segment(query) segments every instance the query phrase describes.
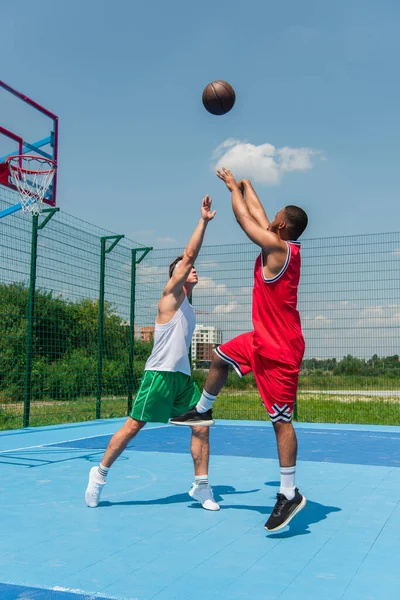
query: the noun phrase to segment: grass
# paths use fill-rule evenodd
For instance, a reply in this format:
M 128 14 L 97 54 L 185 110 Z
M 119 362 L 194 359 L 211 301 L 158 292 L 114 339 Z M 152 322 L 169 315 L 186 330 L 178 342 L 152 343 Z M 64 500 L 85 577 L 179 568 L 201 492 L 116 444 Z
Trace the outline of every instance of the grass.
M 400 377 L 391 377 L 387 375 L 375 376 L 351 375 L 339 375 L 325 374 L 323 375 L 301 375 L 299 381 L 299 390 L 357 390 L 400 390 Z
M 67 401 L 46 401 L 32 402 L 30 414 L 30 426 L 42 426 L 95 420 L 96 416 L 96 398 L 85 398 L 81 400 Z M 24 405 L 22 401 L 18 403 L 6 404 L 0 405 L 0 430 L 22 428 L 23 420 Z M 106 398 L 102 400 L 101 413 L 101 418 L 106 419 L 126 416 L 127 412 L 127 398 Z
M 308 393 L 299 391 L 297 405 L 298 421 L 309 422 L 323 422 L 338 423 L 400 425 L 400 397 L 394 398 L 366 396 L 335 396 L 321 393 Z M 40 426 L 94 420 L 96 412 L 96 400 L 92 397 L 73 401 L 45 401 L 31 402 L 30 426 Z M 257 392 L 227 389 L 221 393 L 215 406 L 214 415 L 218 419 L 266 420 L 266 412 Z M 0 430 L 22 428 L 23 418 L 23 402 L 0 404 Z M 127 398 L 109 397 L 102 400 L 101 417 L 105 419 L 127 416 Z
M 385 397 L 357 396 L 333 396 L 321 393 L 312 394 L 299 392 L 297 402 L 297 421 L 307 422 L 365 424 L 400 425 L 400 398 L 389 399 Z M 216 418 L 225 419 L 266 420 L 266 412 L 258 395 L 241 393 L 233 394 L 221 394 L 215 408 L 214 414 Z

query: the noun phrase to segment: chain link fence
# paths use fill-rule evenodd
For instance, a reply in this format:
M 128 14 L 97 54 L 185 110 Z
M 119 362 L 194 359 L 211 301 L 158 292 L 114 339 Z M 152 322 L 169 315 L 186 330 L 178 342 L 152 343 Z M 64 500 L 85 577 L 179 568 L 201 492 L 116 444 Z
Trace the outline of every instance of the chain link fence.
M 149 250 L 131 241 L 53 209 L 46 209 L 40 218 L 14 213 L 1 221 L 0 240 L 0 395 L 0 427 L 5 428 L 41 425 L 119 416 L 126 414 L 142 372 L 145 358 L 151 350 L 151 344 L 137 342 L 133 322 L 136 288 L 132 283 L 137 265 Z M 16 201 L 11 191 L 0 189 L 0 205 L 3 209 Z
M 147 357 L 151 350 L 157 304 L 167 277 L 169 265 L 183 249 L 152 250 L 123 237 L 101 229 L 62 212 L 50 210 L 35 220 L 18 212 L 2 220 L 0 235 L 0 427 L 4 429 L 123 416 L 129 411 Z M 302 278 L 299 293 L 299 305 L 307 347 L 302 367 L 297 404 L 297 418 L 304 421 L 400 424 L 400 373 L 399 350 L 400 306 L 400 232 L 370 235 L 307 240 L 302 243 Z M 192 299 L 197 315 L 197 325 L 191 352 L 193 371 L 199 385 L 203 385 L 214 346 L 251 328 L 251 298 L 254 262 L 259 251 L 252 243 L 203 247 L 196 266 L 200 278 Z M 215 406 L 217 418 L 266 419 L 266 415 L 251 374 L 241 380 L 232 372 Z M 0 189 L 0 209 L 16 202 L 11 191 Z
M 299 292 L 299 306 L 306 343 L 306 351 L 301 371 L 296 414 L 297 420 L 313 422 L 400 424 L 400 232 L 306 240 L 302 242 L 302 274 Z M 203 247 L 196 265 L 200 280 L 193 293 L 193 302 L 197 315 L 197 329 L 192 348 L 194 374 L 200 385 L 204 382 L 212 349 L 215 345 L 251 329 L 251 300 L 254 263 L 259 250 L 252 243 Z M 216 418 L 265 419 L 266 415 L 251 374 L 240 380 L 233 371 L 215 406 Z M 159 280 L 159 293 L 167 272 L 166 265 L 179 254 L 179 250 L 154 250 L 143 267 L 143 282 L 152 275 L 154 290 Z

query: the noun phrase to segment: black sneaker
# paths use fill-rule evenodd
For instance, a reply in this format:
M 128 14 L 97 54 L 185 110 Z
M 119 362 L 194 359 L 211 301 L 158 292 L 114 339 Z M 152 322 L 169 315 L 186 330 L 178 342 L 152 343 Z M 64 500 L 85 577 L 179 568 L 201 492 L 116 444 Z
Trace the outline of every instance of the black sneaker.
M 170 419 L 170 423 L 174 425 L 199 426 L 210 426 L 214 425 L 214 421 L 212 418 L 212 410 L 210 409 L 203 413 L 199 413 L 195 407 L 184 414 Z
M 299 493 L 298 488 L 295 488 L 295 495 L 292 500 L 288 500 L 285 495 L 278 493 L 277 496 L 277 501 L 272 513 L 264 526 L 267 531 L 274 532 L 284 528 L 299 511 L 303 509 L 306 504 L 306 498 Z

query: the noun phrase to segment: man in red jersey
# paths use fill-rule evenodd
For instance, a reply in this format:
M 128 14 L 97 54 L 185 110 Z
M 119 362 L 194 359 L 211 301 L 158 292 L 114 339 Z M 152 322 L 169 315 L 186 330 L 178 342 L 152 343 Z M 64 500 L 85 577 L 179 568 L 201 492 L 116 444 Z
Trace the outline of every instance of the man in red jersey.
M 225 383 L 230 364 L 240 377 L 253 372 L 262 400 L 269 414 L 276 436 L 280 466 L 281 484 L 274 509 L 264 527 L 269 531 L 278 531 L 287 525 L 290 521 L 306 504 L 306 499 L 295 486 L 295 475 L 297 452 L 297 438 L 291 421 L 297 390 L 300 367 L 305 347 L 297 305 L 297 293 L 300 276 L 300 244 L 297 240 L 306 228 L 308 220 L 305 212 L 297 206 L 288 206 L 278 212 L 273 221 L 269 221 L 262 205 L 249 180 L 236 181 L 229 170 L 223 168 L 217 171 L 218 176 L 232 193 L 232 207 L 237 221 L 248 237 L 262 249 L 255 263 L 252 308 L 253 331 L 240 335 L 216 349 L 201 398 L 198 404 L 186 414 L 171 419 L 171 423 L 177 425 L 213 425 L 212 404 Z

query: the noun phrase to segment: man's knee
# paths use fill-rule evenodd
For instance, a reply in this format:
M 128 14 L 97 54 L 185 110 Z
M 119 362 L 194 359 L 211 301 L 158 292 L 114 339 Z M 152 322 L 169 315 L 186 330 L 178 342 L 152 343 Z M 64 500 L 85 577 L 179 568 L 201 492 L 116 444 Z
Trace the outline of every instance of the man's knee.
M 289 422 L 281 420 L 278 421 L 274 422 L 273 423 L 273 427 L 276 435 L 278 436 L 282 434 L 288 433 L 293 430 L 294 430 L 293 425 L 291 421 Z
M 213 352 L 211 366 L 222 370 L 228 370 L 229 368 L 229 364 L 224 360 L 220 358 L 216 352 Z
M 192 433 L 193 436 L 203 441 L 208 441 L 209 437 L 209 430 L 210 428 L 206 426 L 194 426 L 196 427 L 191 427 Z
M 146 424 L 146 422 L 137 420 L 131 417 L 128 417 L 128 418 L 124 425 L 124 428 L 127 436 L 132 437 L 136 435 Z

